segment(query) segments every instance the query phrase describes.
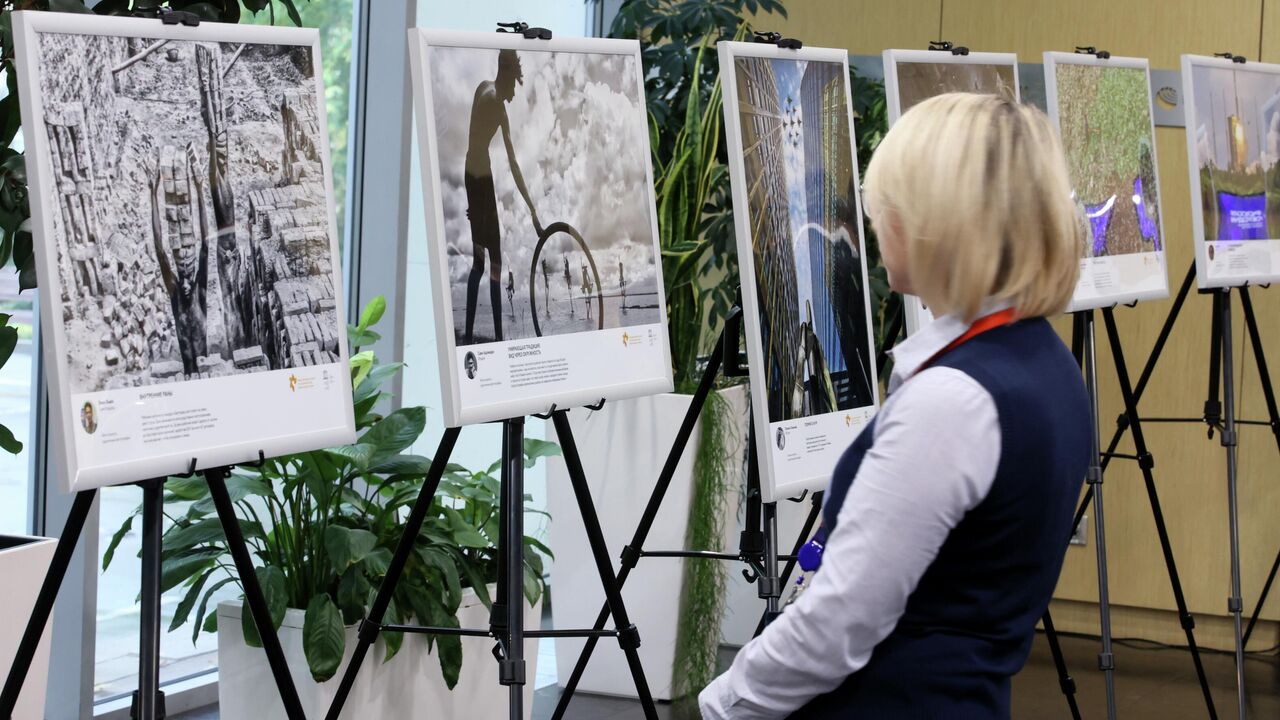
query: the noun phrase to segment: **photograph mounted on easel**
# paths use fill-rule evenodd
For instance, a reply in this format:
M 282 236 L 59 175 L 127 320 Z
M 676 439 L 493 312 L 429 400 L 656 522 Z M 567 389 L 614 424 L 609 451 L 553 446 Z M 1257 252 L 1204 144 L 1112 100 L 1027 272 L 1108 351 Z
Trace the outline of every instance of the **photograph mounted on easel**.
M 553 404 L 584 403 L 670 390 L 670 375 L 644 92 L 637 44 L 623 40 L 531 40 L 505 33 L 480 34 L 414 30 L 410 34 L 424 168 L 436 308 L 448 424 L 479 422 L 546 410 Z
M 1224 58 L 1183 55 L 1182 63 L 1192 195 L 1193 228 L 1196 235 L 1196 261 L 1198 285 L 1203 289 L 1280 282 L 1280 65 L 1249 62 L 1240 64 Z
M 766 502 L 825 486 L 841 453 L 871 418 L 878 401 L 865 256 L 845 51 L 820 49 L 784 50 L 772 45 L 721 42 L 719 48 L 725 91 L 725 113 L 753 401 L 761 461 L 761 481 Z
M 60 13 L 18 13 L 15 24 L 37 242 L 42 315 L 55 416 L 67 439 L 69 489 L 76 490 L 182 472 L 193 457 L 203 467 L 351 442 L 354 432 L 327 141 L 316 31 L 208 25 L 177 29 L 144 19 L 87 17 Z
M 1016 101 L 1020 100 L 1016 55 L 1011 53 L 972 52 L 958 55 L 946 50 L 912 50 L 890 49 L 882 51 L 888 122 L 891 127 L 902 114 L 924 100 L 946 93 L 961 92 L 998 95 Z M 910 336 L 934 318 L 917 296 L 905 296 L 903 308 L 906 332 Z
M 1087 239 L 1081 255 L 1079 280 L 1069 312 L 1166 297 L 1168 293 L 1148 62 L 1144 59 L 1047 52 L 1044 56 L 1048 113 L 1059 129 L 1073 186 L 1074 199 L 1087 229 Z

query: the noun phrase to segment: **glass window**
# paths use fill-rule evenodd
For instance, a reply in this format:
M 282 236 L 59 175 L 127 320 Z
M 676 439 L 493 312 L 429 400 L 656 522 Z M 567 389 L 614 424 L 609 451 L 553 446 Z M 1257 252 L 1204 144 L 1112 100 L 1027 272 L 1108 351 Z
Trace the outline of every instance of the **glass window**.
M 109 569 L 100 573 L 98 587 L 95 681 L 95 701 L 102 702 L 130 694 L 136 689 L 138 656 L 140 607 L 138 603 L 140 568 L 140 521 L 124 535 Z M 312 0 L 296 3 L 304 26 L 319 28 L 339 232 L 344 232 L 348 182 L 347 157 L 353 26 L 355 0 Z M 193 645 L 190 621 L 161 637 L 161 683 L 172 683 L 217 669 L 217 636 L 201 633 Z M 102 490 L 98 551 L 104 554 L 117 530 L 141 502 L 142 491 L 134 486 Z M 10 508 L 26 508 L 26 502 L 10 503 L 9 457 L 0 457 L 0 531 L 6 530 Z M 9 390 L 11 366 L 15 383 L 23 363 L 15 359 L 0 372 L 0 422 L 10 423 Z M 292 25 L 282 5 L 275 1 L 255 16 L 245 14 L 244 23 Z M 162 601 L 162 630 L 167 631 L 186 589 L 180 586 L 165 594 Z M 232 600 L 241 592 L 235 583 L 223 587 L 219 595 Z M 165 507 L 168 518 L 180 517 L 186 507 L 176 504 Z M 0 307 L 8 300 L 6 280 L 0 277 Z M 23 462 L 20 486 L 25 487 L 26 467 Z
M 17 456 L 0 449 L 0 534 L 24 534 L 30 531 L 29 523 L 30 463 L 29 442 L 33 403 L 32 382 L 35 316 L 34 291 L 19 292 L 17 271 L 11 265 L 0 270 L 0 313 L 10 314 L 9 325 L 17 329 L 19 338 L 11 356 L 0 370 L 0 423 L 7 427 L 25 447 Z

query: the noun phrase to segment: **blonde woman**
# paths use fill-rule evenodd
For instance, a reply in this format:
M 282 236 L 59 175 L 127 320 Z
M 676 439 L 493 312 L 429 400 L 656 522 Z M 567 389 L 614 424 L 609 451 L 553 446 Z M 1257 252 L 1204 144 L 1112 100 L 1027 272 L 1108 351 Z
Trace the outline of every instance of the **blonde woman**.
M 1010 679 L 1023 665 L 1061 569 L 1072 513 L 1089 462 L 1091 422 L 1081 375 L 1072 356 L 1043 318 L 1063 310 L 1075 286 L 1083 239 L 1059 142 L 1042 112 L 993 96 L 948 93 L 915 106 L 887 133 L 865 174 L 865 201 L 894 290 L 919 295 L 938 318 L 896 347 L 889 398 L 871 426 L 850 447 L 834 471 L 823 514 L 826 551 L 804 594 L 738 655 L 731 669 L 708 687 L 699 698 L 704 718 L 741 720 L 769 718 L 1010 718 Z

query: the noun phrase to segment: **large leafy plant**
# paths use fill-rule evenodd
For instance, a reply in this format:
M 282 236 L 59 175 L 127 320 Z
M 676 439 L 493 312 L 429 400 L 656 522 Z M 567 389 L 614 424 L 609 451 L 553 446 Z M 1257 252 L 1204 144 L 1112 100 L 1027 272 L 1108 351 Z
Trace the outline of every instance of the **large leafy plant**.
M 20 291 L 36 288 L 37 284 L 25 162 L 21 138 L 20 101 L 15 63 L 11 12 L 15 10 L 36 10 L 123 16 L 154 12 L 164 8 L 186 11 L 211 21 L 239 23 L 245 10 L 252 15 L 265 11 L 274 25 L 277 4 L 295 25 L 302 25 L 302 19 L 298 9 L 299 0 L 99 0 L 90 7 L 91 0 L 0 0 L 0 72 L 4 76 L 5 91 L 0 100 L 0 271 L 11 266 L 18 272 Z M 0 313 L 0 368 L 6 364 L 17 346 L 20 328 L 10 324 L 12 317 L 10 313 Z M 8 427 L 0 422 L 0 450 L 15 454 L 21 452 L 23 445 Z
M 425 430 L 425 408 L 403 408 L 382 415 L 383 384 L 402 369 L 399 363 L 380 364 L 371 352 L 355 352 L 350 360 L 358 441 L 351 445 L 270 459 L 261 466 L 237 466 L 226 482 L 247 542 L 261 564 L 256 570 L 276 627 L 281 625 L 287 608 L 304 609 L 303 646 L 310 672 L 318 682 L 335 675 L 343 658 L 346 626 L 364 618 L 401 536 L 404 516 L 421 491 L 431 460 L 406 452 Z M 456 615 L 465 588 L 470 587 L 487 607 L 492 603 L 485 585 L 497 579 L 499 462 L 477 472 L 450 463 L 387 613 L 386 623 L 415 621 L 435 626 L 458 627 Z M 217 615 L 210 603 L 222 587 L 238 582 L 206 482 L 197 477 L 169 479 L 165 495 L 170 525 L 163 538 L 161 590 L 184 589 L 169 631 L 191 622 L 193 643 L 200 632 L 217 632 Z M 525 537 L 523 590 L 532 605 L 544 592 L 542 554 L 550 551 L 534 538 Z M 460 637 L 443 635 L 432 642 L 449 688 L 456 684 L 463 658 Z M 359 324 L 348 329 L 354 349 L 379 339 L 372 327 L 386 310 L 381 296 L 364 309 Z M 524 450 L 526 468 L 559 450 L 553 443 L 526 438 Z M 102 559 L 106 569 L 120 541 L 131 528 L 140 508 L 117 531 Z M 242 631 L 249 645 L 262 645 L 246 606 L 242 611 Z M 390 660 L 402 646 L 403 634 L 387 632 L 385 660 Z

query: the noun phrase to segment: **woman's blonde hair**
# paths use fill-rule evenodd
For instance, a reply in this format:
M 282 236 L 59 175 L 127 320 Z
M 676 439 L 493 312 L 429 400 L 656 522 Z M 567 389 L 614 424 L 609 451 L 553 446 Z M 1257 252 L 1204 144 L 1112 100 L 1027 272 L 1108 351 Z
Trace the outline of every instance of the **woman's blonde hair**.
M 950 93 L 929 99 L 908 110 L 884 137 L 867 168 L 864 188 L 867 211 L 877 226 L 892 225 L 902 248 L 912 288 L 937 315 L 957 313 L 972 322 L 986 297 L 1012 302 L 1020 317 L 1039 317 L 1058 313 L 1066 307 L 1076 286 L 1086 230 L 1074 202 L 1063 150 L 1055 131 L 1042 111 L 992 95 Z

